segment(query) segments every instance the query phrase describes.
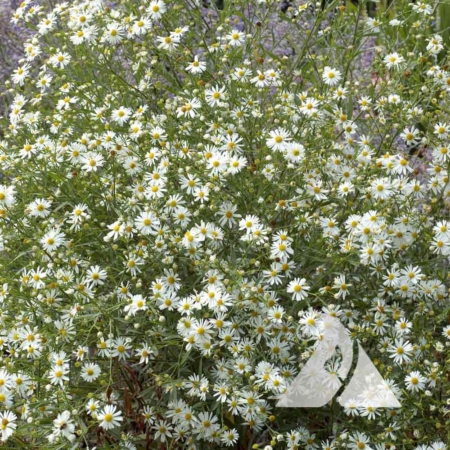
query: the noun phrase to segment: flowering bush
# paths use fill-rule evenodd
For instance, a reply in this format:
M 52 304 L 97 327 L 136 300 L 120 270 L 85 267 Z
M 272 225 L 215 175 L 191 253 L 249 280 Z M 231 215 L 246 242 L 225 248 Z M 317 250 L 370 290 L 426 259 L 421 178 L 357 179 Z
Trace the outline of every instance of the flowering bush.
M 45 7 L 25 0 L 13 14 L 13 22 L 32 31 L 23 55 L 7 86 L 11 106 L 2 123 L 4 137 L 0 144 L 1 313 L 0 434 L 6 448 L 298 449 L 401 449 L 444 450 L 449 440 L 450 358 L 449 259 L 450 252 L 449 117 L 450 73 L 447 69 L 448 47 L 438 31 L 434 3 L 379 3 L 367 13 L 367 3 L 312 2 L 159 0 L 124 1 L 78 0 Z M 337 318 L 346 326 L 353 341 L 361 344 L 403 406 L 399 408 L 378 408 L 351 401 L 342 408 L 335 400 L 321 408 L 282 408 L 275 406 L 322 339 L 320 313 Z M 342 355 L 338 351 L 326 366 L 337 378 Z

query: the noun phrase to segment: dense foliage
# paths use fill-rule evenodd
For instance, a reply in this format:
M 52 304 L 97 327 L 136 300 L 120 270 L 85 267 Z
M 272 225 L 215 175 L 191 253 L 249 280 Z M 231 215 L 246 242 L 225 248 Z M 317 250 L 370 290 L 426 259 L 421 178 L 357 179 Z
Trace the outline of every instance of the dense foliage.
M 1 314 L 0 319 L 0 434 L 7 448 L 304 449 L 399 449 L 444 450 L 450 439 L 450 338 L 449 277 L 450 234 L 449 135 L 450 76 L 446 32 L 440 33 L 436 5 L 426 2 L 360 3 L 253 0 L 205 2 L 194 0 L 124 0 L 120 1 L 80 0 L 44 6 L 25 0 L 13 14 L 12 23 L 29 31 L 23 55 L 6 86 L 7 115 L 3 118 L 0 157 Z M 341 319 L 355 343 L 359 341 L 403 406 L 396 409 L 361 406 L 356 399 L 343 408 L 334 400 L 323 408 L 277 408 L 275 404 L 313 352 L 322 334 L 319 312 Z M 330 373 L 339 374 L 340 353 L 327 364 Z

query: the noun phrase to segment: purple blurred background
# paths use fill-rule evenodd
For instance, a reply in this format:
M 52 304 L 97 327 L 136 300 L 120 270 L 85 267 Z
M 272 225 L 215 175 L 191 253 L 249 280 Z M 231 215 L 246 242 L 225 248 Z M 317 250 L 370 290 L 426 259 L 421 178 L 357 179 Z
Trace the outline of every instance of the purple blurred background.
M 27 38 L 21 30 L 11 22 L 12 13 L 19 7 L 21 0 L 0 0 L 0 115 L 4 114 L 3 113 L 2 109 L 3 99 L 2 95 L 6 89 L 5 82 L 10 73 L 13 71 L 23 54 L 23 41 Z

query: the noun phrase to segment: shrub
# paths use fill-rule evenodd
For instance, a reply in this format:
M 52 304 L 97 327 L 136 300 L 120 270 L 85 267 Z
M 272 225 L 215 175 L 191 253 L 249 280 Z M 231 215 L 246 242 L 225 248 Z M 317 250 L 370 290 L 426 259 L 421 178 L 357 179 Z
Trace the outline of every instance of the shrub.
M 3 180 L 0 189 L 2 305 L 0 342 L 3 352 L 0 374 L 1 435 L 8 448 L 174 448 L 445 449 L 448 441 L 450 313 L 448 299 L 448 257 L 450 253 L 448 118 L 450 75 L 447 71 L 447 48 L 437 31 L 432 3 L 378 3 L 372 18 L 367 15 L 367 2 L 281 3 L 261 0 L 201 3 L 195 0 L 118 1 L 110 4 L 97 0 L 65 2 L 46 9 L 27 0 L 16 10 L 12 21 L 32 31 L 22 61 L 12 75 L 0 157 Z M 402 408 L 342 407 L 335 401 L 316 409 L 275 407 L 277 398 L 286 391 L 322 339 L 320 313 L 341 319 L 355 343 L 359 341 L 402 404 Z M 338 375 L 342 356 L 337 352 L 326 368 Z

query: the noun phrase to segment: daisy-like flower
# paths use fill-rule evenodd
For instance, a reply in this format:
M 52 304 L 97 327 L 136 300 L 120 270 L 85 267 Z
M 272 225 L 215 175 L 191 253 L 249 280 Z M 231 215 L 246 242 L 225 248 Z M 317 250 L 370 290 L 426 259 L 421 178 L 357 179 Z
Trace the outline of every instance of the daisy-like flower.
M 71 229 L 73 229 L 77 231 L 81 226 L 81 225 L 84 221 L 89 219 L 89 211 L 87 205 L 83 204 L 79 204 L 75 206 L 75 207 L 72 211 L 71 215 L 69 219 L 69 223 L 72 224 Z
M 136 217 L 134 224 L 137 230 L 141 232 L 144 235 L 157 234 L 158 230 L 160 226 L 160 221 L 155 214 L 149 211 L 150 212 L 145 212 L 141 214 L 137 219 Z
M 6 442 L 10 436 L 14 433 L 18 425 L 14 422 L 17 420 L 17 416 L 13 412 L 9 411 L 0 412 L 0 425 L 1 441 Z
M 149 360 L 149 359 L 154 353 L 154 352 L 147 343 L 143 343 L 141 348 L 137 350 L 136 349 L 136 354 L 140 359 L 139 363 L 142 364 L 147 364 Z
M 12 77 L 12 81 L 16 84 L 20 86 L 23 86 L 26 78 L 29 74 L 30 72 L 30 66 L 29 64 L 25 64 L 25 65 L 18 68 L 13 72 Z
M 390 345 L 388 349 L 389 356 L 397 363 L 400 364 L 404 362 L 411 362 L 411 357 L 413 353 L 413 347 L 408 341 L 404 341 L 403 338 L 395 339 L 395 343 Z
M 70 39 L 74 45 L 79 45 L 86 42 L 91 42 L 96 38 L 98 31 L 98 29 L 94 26 L 93 26 L 86 28 L 82 28 L 76 31 L 70 38 Z
M 15 202 L 15 188 L 14 186 L 10 186 L 8 187 L 4 185 L 0 185 L 0 206 L 12 206 Z
M 167 135 L 165 131 L 162 127 L 158 126 L 156 126 L 150 130 L 150 135 L 154 143 L 158 143 L 162 141 L 166 141 L 167 137 Z
M 178 46 L 180 42 L 180 41 L 179 37 L 175 36 L 166 36 L 164 37 L 157 37 L 157 41 L 159 42 L 158 48 L 168 51 L 170 53 L 174 51 Z
M 320 321 L 317 312 L 310 308 L 309 310 L 303 313 L 299 323 L 303 326 L 303 332 L 307 335 L 311 336 L 317 334 Z
M 40 241 L 45 251 L 51 252 L 53 251 L 62 245 L 64 245 L 66 242 L 64 233 L 59 232 L 59 230 L 52 230 L 47 233 L 46 234 Z
M 43 36 L 53 29 L 56 26 L 57 22 L 57 15 L 53 12 L 39 22 L 38 26 L 38 30 L 39 34 Z
M 88 362 L 83 365 L 81 372 L 81 376 L 85 381 L 90 382 L 94 381 L 98 378 L 101 373 L 101 369 L 100 368 L 97 364 Z
M 23 159 L 27 159 L 25 158 L 31 159 L 33 155 L 37 153 L 38 149 L 39 148 L 35 145 L 30 144 L 27 142 L 22 148 L 20 151 L 20 154 Z
M 306 98 L 303 100 L 302 98 L 302 102 L 300 106 L 300 110 L 304 115 L 311 116 L 315 115 L 318 111 L 319 101 L 313 98 Z
M 348 93 L 348 89 L 344 87 L 340 86 L 335 89 L 333 93 L 333 99 L 338 100 L 347 98 L 346 94 Z
M 148 32 L 151 27 L 152 23 L 150 19 L 150 18 L 144 16 L 135 21 L 131 29 L 131 33 L 136 36 L 144 36 Z
M 99 410 L 100 405 L 98 401 L 93 398 L 91 398 L 87 403 L 85 406 L 85 410 L 87 411 L 87 414 L 91 415 L 95 413 Z
M 50 372 L 50 376 L 49 376 L 51 384 L 58 384 L 62 387 L 64 383 L 64 381 L 68 381 L 69 379 L 68 375 L 66 375 L 70 372 L 68 368 L 64 366 L 61 366 L 55 365 Z
M 408 127 L 404 129 L 400 136 L 405 142 L 409 146 L 417 144 L 420 140 L 419 134 L 421 134 L 419 130 L 413 126 L 408 128 Z
M 433 13 L 433 9 L 430 4 L 428 4 L 424 2 L 420 2 L 418 3 L 411 3 L 412 8 L 414 11 L 424 15 L 430 15 Z
M 428 39 L 428 41 L 427 50 L 431 53 L 436 55 L 437 54 L 444 48 L 443 43 L 442 45 L 443 40 L 442 36 L 438 35 L 435 35 Z
M 339 292 L 336 294 L 338 298 L 341 298 L 345 299 L 345 298 L 348 293 L 348 288 L 353 285 L 347 283 L 345 277 L 345 275 L 339 275 L 341 276 L 335 278 L 334 281 L 333 286 L 335 289 L 339 289 Z
M 150 4 L 147 9 L 147 12 L 152 19 L 157 20 L 161 18 L 163 14 L 167 11 L 167 8 L 163 0 L 155 0 L 150 3 Z
M 241 67 L 237 67 L 231 75 L 231 78 L 236 81 L 246 81 L 251 75 L 251 71 L 249 68 Z
M 86 273 L 86 279 L 85 277 L 86 282 L 92 284 L 93 286 L 102 285 L 104 284 L 104 280 L 106 280 L 107 276 L 107 272 L 103 269 L 99 268 L 101 267 L 97 265 L 93 266 L 91 266 Z
M 114 357 L 118 357 L 119 360 L 125 360 L 128 356 L 128 352 L 131 348 L 131 346 L 127 340 L 128 339 L 122 338 L 124 337 L 119 337 L 113 341 L 111 345 L 111 356 Z
M 104 33 L 101 39 L 102 42 L 105 42 L 113 45 L 117 44 L 122 41 L 122 40 L 124 36 L 124 31 L 120 24 L 114 23 L 114 22 L 106 25 L 106 28 Z
M 137 140 L 143 133 L 144 132 L 143 125 L 141 122 L 135 121 L 130 126 L 130 136 L 133 140 Z
M 29 210 L 29 215 L 33 217 L 39 217 L 43 218 L 47 217 L 50 213 L 51 202 L 45 199 L 36 199 L 36 200 L 29 204 L 27 208 L 28 212 Z
M 405 377 L 406 388 L 410 391 L 412 392 L 416 392 L 425 388 L 425 386 L 427 379 L 421 375 L 419 371 L 412 371 L 410 374 Z
M 129 108 L 121 106 L 120 108 L 113 111 L 111 116 L 112 120 L 121 125 L 125 124 L 131 116 L 133 111 Z
M 399 69 L 401 66 L 405 61 L 405 59 L 400 55 L 396 52 L 389 54 L 385 56 L 384 60 L 383 60 L 387 68 L 392 68 Z
M 97 416 L 98 421 L 100 422 L 100 426 L 106 430 L 112 429 L 118 427 L 123 420 L 121 411 L 117 411 L 117 407 L 114 405 L 106 405 L 103 409 Z
M 244 217 L 246 218 L 241 219 L 239 223 L 239 230 L 245 230 L 247 234 L 250 234 L 254 232 L 260 224 L 260 220 L 257 216 L 253 215 L 248 215 Z
M 54 427 L 54 431 L 49 439 L 51 443 L 54 437 L 63 436 L 69 440 L 69 441 L 73 441 L 75 438 L 74 432 L 75 430 L 75 426 L 72 419 L 71 420 L 70 412 L 66 410 L 62 413 L 58 414 L 57 418 L 53 422 Z
M 350 436 L 349 441 L 350 443 L 349 448 L 353 450 L 373 450 L 373 448 L 369 446 L 369 442 L 370 442 L 369 438 L 365 433 L 357 432 L 354 435 Z
M 239 46 L 245 43 L 245 34 L 239 30 L 233 29 L 230 34 L 226 35 L 225 37 L 228 41 L 229 45 L 234 46 Z
M 371 188 L 370 190 L 373 197 L 377 199 L 381 199 L 386 200 L 391 196 L 391 192 L 392 186 L 389 178 L 384 177 L 382 178 L 378 178 L 374 179 L 371 183 Z
M 257 75 L 254 77 L 250 79 L 250 82 L 254 84 L 258 87 L 264 87 L 270 85 L 270 80 L 266 75 L 265 73 L 259 70 L 257 70 Z
M 235 445 L 239 437 L 239 435 L 236 429 L 234 428 L 232 429 L 228 429 L 221 434 L 221 441 L 226 447 Z
M 333 86 L 338 85 L 342 78 L 342 75 L 340 71 L 330 67 L 328 66 L 324 68 L 324 69 L 322 77 L 325 84 L 331 86 Z
M 302 300 L 308 296 L 308 292 L 307 292 L 310 288 L 306 283 L 306 279 L 304 278 L 296 278 L 290 282 L 287 287 L 287 292 L 292 294 L 293 299 L 297 301 L 301 301 Z
M 443 330 L 442 335 L 448 339 L 450 340 L 450 325 L 446 326 Z
M 184 103 L 179 107 L 177 109 L 177 117 L 186 117 L 193 118 L 197 116 L 198 114 L 197 109 L 201 107 L 201 102 L 196 98 L 192 98 Z M 184 156 L 185 154 L 183 151 L 182 155 Z
M 67 52 L 58 52 L 50 57 L 49 62 L 53 67 L 62 69 L 66 67 L 70 62 L 72 58 Z
M 36 289 L 40 289 L 44 287 L 45 287 L 45 282 L 43 281 L 47 276 L 47 272 L 40 268 L 35 269 L 37 270 L 31 270 L 29 274 L 29 283 Z
M 284 308 L 280 306 L 276 306 L 268 310 L 268 319 L 275 323 L 281 323 L 285 312 Z
M 155 439 L 159 440 L 163 443 L 166 442 L 168 437 L 172 437 L 172 435 L 171 431 L 167 422 L 163 420 L 158 420 L 153 427 L 155 431 Z
M 206 69 L 206 64 L 204 61 L 200 61 L 198 55 L 195 55 L 194 60 L 187 66 L 185 70 L 192 73 L 192 74 L 203 73 Z
M 282 128 L 279 128 L 269 132 L 269 137 L 266 141 L 266 145 L 272 150 L 278 151 L 282 151 L 287 149 L 291 140 L 288 131 Z
M 102 155 L 98 153 L 94 152 L 90 152 L 85 155 L 81 156 L 82 169 L 87 172 L 91 172 L 93 171 L 95 172 L 105 164 L 105 161 Z
M 205 90 L 205 100 L 207 104 L 211 107 L 217 106 L 221 106 L 221 105 L 226 98 L 226 94 L 225 87 L 222 87 L 216 86 L 209 89 Z
M 450 129 L 449 125 L 445 123 L 439 123 L 434 126 L 434 133 L 437 135 L 438 139 L 446 139 L 448 136 Z
M 146 302 L 145 298 L 141 295 L 140 294 L 136 295 L 133 295 L 130 300 L 131 300 L 131 303 L 124 308 L 125 312 L 130 313 L 128 314 L 134 315 L 139 311 L 144 311 L 147 309 Z
M 237 206 L 232 204 L 231 202 L 226 202 L 221 205 L 219 211 L 215 214 L 220 217 L 219 224 L 222 226 L 228 225 L 230 228 L 237 223 L 236 219 L 240 219 L 241 215 L 237 213 Z
M 412 324 L 412 323 L 408 321 L 404 318 L 400 318 L 395 324 L 395 330 L 397 335 L 400 336 L 409 334 L 411 330 Z

